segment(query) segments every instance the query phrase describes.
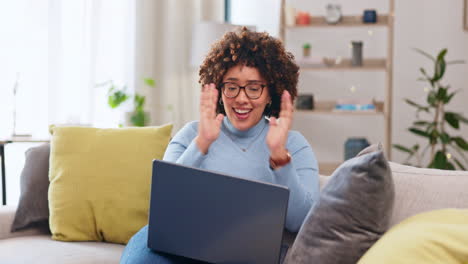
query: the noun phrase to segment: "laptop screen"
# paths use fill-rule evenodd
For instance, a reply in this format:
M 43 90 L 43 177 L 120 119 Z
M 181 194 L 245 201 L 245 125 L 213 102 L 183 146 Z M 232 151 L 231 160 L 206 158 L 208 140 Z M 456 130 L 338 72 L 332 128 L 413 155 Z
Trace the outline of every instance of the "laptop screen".
M 153 164 L 153 171 L 151 191 L 148 246 L 154 250 L 213 263 L 279 263 L 282 237 L 287 210 L 289 191 L 286 187 L 239 178 L 168 162 L 155 160 Z

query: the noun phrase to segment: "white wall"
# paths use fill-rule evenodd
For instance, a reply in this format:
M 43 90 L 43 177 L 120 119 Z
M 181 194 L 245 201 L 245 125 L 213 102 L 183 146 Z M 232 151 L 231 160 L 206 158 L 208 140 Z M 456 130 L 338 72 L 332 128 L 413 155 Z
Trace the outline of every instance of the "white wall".
M 264 0 L 231 0 L 231 7 L 230 11 L 231 15 L 231 23 L 238 25 L 256 25 L 256 30 L 261 32 L 265 31 L 276 37 L 278 36 L 279 21 L 280 9 L 280 1 Z
M 462 59 L 468 62 L 468 31 L 463 30 L 462 18 L 463 0 L 437 0 L 425 1 L 421 0 L 403 1 L 396 1 L 395 39 L 394 94 L 394 106 L 393 141 L 407 145 L 414 144 L 416 138 L 404 130 L 414 121 L 413 109 L 401 102 L 403 98 L 412 98 L 422 102 L 425 93 L 423 89 L 427 85 L 414 81 L 419 75 L 419 67 L 423 66 L 428 68 L 431 66 L 428 60 L 411 50 L 412 47 L 417 47 L 433 54 L 444 48 L 448 48 L 448 60 Z M 460 89 L 459 93 L 449 105 L 448 109 L 461 112 L 468 117 L 468 64 L 463 65 L 453 65 L 448 68 L 445 78 L 445 83 L 450 84 L 453 89 Z M 468 138 L 468 128 L 466 124 L 459 133 Z M 395 151 L 395 160 L 402 160 L 405 156 Z
M 419 77 L 419 68 L 423 66 L 428 68 L 432 67 L 428 60 L 415 52 L 410 48 L 417 47 L 434 54 L 443 48 L 448 48 L 448 59 L 465 59 L 468 63 L 468 32 L 463 30 L 462 21 L 463 0 L 433 0 L 429 1 L 417 0 L 408 1 L 395 0 L 394 58 L 393 95 L 393 143 L 408 145 L 413 144 L 418 139 L 406 130 L 414 119 L 414 110 L 403 102 L 403 98 L 409 98 L 423 103 L 425 97 L 424 84 L 415 80 Z M 343 158 L 344 141 L 350 136 L 365 136 L 372 142 L 383 141 L 383 129 L 384 123 L 382 117 L 344 117 L 316 116 L 296 113 L 294 129 L 300 130 L 310 142 L 320 161 L 335 161 Z M 364 40 L 364 57 L 386 57 L 387 31 L 385 27 L 374 28 L 339 28 L 335 30 L 321 29 L 291 29 L 287 30 L 286 48 L 300 58 L 302 44 L 309 41 L 312 45 L 312 56 L 337 56 L 350 57 L 349 41 L 354 40 Z M 344 97 L 384 98 L 385 74 L 381 72 L 303 72 L 300 78 L 299 89 L 300 93 L 311 92 L 320 100 L 334 99 Z M 288 4 L 296 8 L 309 12 L 313 15 L 325 15 L 325 5 L 331 2 L 341 4 L 344 15 L 360 15 L 364 9 L 371 8 L 376 9 L 378 13 L 388 13 L 388 0 L 364 0 L 342 1 L 318 0 L 313 1 L 299 0 L 289 0 Z M 468 117 L 468 65 L 449 66 L 445 79 L 454 89 L 461 89 L 460 93 L 451 103 L 449 109 L 462 112 Z M 272 34 L 277 35 L 278 18 L 274 10 L 269 22 L 263 18 L 261 24 L 270 24 L 269 28 L 274 28 Z M 392 159 L 399 162 L 404 161 L 405 155 L 393 149 Z M 265 12 L 265 8 L 253 5 L 257 12 Z M 468 127 L 464 126 L 461 133 L 468 136 Z M 354 94 L 350 92 L 351 84 L 358 88 Z M 232 0 L 233 5 L 244 1 Z M 372 29 L 372 36 L 367 30 Z

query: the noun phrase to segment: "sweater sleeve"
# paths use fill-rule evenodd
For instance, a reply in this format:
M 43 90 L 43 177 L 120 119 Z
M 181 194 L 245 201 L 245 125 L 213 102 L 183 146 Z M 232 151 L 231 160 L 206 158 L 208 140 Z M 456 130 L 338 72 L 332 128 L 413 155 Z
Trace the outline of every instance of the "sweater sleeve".
M 170 142 L 168 146 L 164 155 L 163 160 L 177 163 L 189 166 L 195 167 L 199 167 L 206 155 L 200 152 L 194 140 L 197 134 L 197 130 L 198 122 L 193 121 L 187 124 L 176 134 Z
M 277 183 L 289 187 L 290 193 L 286 223 L 286 228 L 293 233 L 298 231 L 311 207 L 317 202 L 319 195 L 319 189 L 318 166 L 315 156 L 310 146 L 305 138 L 300 133 L 292 131 L 288 139 L 287 147 L 292 157 L 292 161 L 288 164 L 272 172 Z

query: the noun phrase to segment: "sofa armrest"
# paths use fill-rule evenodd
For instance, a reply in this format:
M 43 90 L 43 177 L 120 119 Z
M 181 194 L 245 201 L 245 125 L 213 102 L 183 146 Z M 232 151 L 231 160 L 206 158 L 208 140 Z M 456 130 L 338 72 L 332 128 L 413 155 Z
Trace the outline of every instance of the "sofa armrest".
M 38 235 L 45 234 L 40 229 L 32 228 L 25 229 L 24 231 L 11 232 L 11 226 L 12 226 L 16 211 L 16 207 L 14 206 L 0 206 L 0 240 L 9 238 L 25 236 Z

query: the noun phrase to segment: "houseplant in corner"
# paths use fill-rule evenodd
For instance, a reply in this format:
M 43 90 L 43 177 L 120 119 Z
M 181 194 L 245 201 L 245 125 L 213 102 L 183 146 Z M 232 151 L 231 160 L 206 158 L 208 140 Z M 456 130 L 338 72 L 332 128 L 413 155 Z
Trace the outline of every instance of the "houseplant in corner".
M 405 163 L 412 165 L 410 161 L 416 158 L 417 166 L 422 167 L 423 159 L 429 150 L 429 163 L 426 167 L 433 168 L 451 170 L 459 169 L 466 170 L 468 164 L 468 160 L 464 152 L 468 151 L 468 142 L 460 135 L 455 136 L 449 135 L 448 128 L 449 126 L 455 130 L 459 130 L 461 124 L 468 124 L 468 119 L 459 113 L 450 111 L 446 109 L 446 105 L 451 101 L 458 91 L 452 91 L 450 86 L 442 83 L 447 66 L 451 64 L 460 64 L 465 62 L 460 60 L 447 62 L 445 59 L 447 53 L 447 49 L 440 50 L 436 58 L 427 53 L 418 49 L 414 49 L 418 52 L 434 62 L 434 72 L 431 76 L 424 68 L 419 68 L 422 75 L 418 80 L 426 82 L 430 85 L 425 103 L 420 104 L 408 99 L 404 101 L 416 109 L 416 119 L 408 130 L 412 133 L 427 140 L 427 145 L 422 149 L 418 143 L 409 147 L 397 144 L 392 145 L 395 149 L 408 153 Z M 419 116 L 423 113 L 424 117 Z
M 137 93 L 132 94 L 127 92 L 127 86 L 120 87 L 114 84 L 115 83 L 111 80 L 96 86 L 108 86 L 108 98 L 107 102 L 110 107 L 114 109 L 120 107 L 125 102 L 130 99 L 133 99 L 133 109 L 130 113 L 126 113 L 125 120 L 129 120 L 130 125 L 141 127 L 149 124 L 150 118 L 148 113 L 144 111 L 144 107 L 146 99 L 146 97 Z M 150 78 L 145 78 L 144 83 L 149 87 L 155 87 L 155 81 Z

